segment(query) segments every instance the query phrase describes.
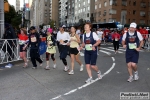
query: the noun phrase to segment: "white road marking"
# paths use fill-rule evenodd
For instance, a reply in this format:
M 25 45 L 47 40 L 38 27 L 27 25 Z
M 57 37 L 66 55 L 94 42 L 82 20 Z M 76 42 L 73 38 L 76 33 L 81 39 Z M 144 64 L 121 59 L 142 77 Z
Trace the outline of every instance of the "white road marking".
M 100 50 L 99 51 L 106 54 L 111 55 L 111 53 L 106 51 Z
M 113 52 L 115 51 L 111 49 L 103 48 L 101 46 L 101 50 L 102 49 L 110 51 L 114 51 Z M 118 53 L 124 53 L 119 51 L 118 51 Z
M 113 57 L 111 57 L 114 63 L 115 59 L 114 57 Z
M 98 80 L 102 80 L 97 78 L 96 79 L 89 83 L 87 83 L 81 86 L 76 89 L 74 89 L 62 95 L 60 95 L 49 100 L 55 100 L 61 98 L 62 96 L 66 96 L 73 93 L 86 87 L 98 81 Z M 113 63 L 110 69 L 105 72 L 102 76 L 103 77 L 109 73 L 114 69 L 115 65 L 115 63 Z M 102 52 L 108 55 L 112 54 L 109 52 L 105 52 L 107 51 L 100 50 L 100 52 Z M 112 58 L 114 61 L 112 62 L 116 61 L 114 60 L 116 59 Z
M 125 49 L 121 49 L 119 48 L 120 51 L 127 51 Z M 112 47 L 107 47 L 113 49 L 115 48 Z

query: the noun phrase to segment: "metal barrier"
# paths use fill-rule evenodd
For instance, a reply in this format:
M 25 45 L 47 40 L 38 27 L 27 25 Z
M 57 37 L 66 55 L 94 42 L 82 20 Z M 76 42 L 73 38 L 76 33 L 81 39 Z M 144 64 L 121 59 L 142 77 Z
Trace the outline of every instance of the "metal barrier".
M 5 63 L 17 61 L 21 60 L 19 54 L 19 48 L 18 39 L 0 39 L 0 64 L 4 64 Z M 27 50 L 27 58 L 29 58 L 29 50 Z

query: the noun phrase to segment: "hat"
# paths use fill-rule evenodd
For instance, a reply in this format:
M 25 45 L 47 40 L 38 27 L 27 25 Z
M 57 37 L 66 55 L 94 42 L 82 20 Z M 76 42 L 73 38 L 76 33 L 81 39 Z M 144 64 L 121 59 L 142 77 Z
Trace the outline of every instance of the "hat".
M 136 28 L 137 26 L 137 24 L 133 22 L 133 23 L 130 24 L 130 27 Z
M 63 28 L 66 28 L 66 25 L 62 25 Z
M 53 31 L 53 29 L 52 28 L 48 28 L 47 31 L 48 32 L 52 33 Z
M 33 25 L 32 27 L 31 25 L 30 30 L 35 30 L 36 29 Z

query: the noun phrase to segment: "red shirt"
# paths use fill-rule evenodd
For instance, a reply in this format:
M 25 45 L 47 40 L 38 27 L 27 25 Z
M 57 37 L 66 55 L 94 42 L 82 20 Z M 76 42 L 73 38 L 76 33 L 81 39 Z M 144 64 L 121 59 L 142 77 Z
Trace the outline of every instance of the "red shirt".
M 116 39 L 119 40 L 120 39 L 120 35 L 118 33 L 114 33 L 113 35 L 112 33 L 112 40 Z
M 28 36 L 26 35 L 19 34 L 19 36 L 18 34 L 19 40 L 24 40 L 24 41 L 28 40 Z

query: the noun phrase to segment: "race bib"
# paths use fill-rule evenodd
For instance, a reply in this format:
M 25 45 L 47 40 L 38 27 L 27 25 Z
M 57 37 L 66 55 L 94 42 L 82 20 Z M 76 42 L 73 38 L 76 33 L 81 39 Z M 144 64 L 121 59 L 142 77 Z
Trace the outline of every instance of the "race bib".
M 86 44 L 85 47 L 86 50 L 88 51 L 92 50 L 92 44 Z
M 129 49 L 136 49 L 137 48 L 137 44 L 135 43 L 129 43 Z
M 31 37 L 31 42 L 36 42 L 37 40 L 35 36 L 33 37 Z
M 118 38 L 115 38 L 115 41 L 118 41 Z

